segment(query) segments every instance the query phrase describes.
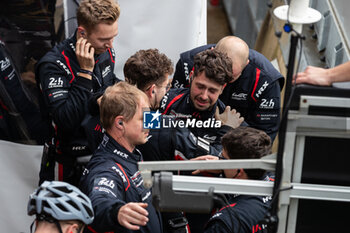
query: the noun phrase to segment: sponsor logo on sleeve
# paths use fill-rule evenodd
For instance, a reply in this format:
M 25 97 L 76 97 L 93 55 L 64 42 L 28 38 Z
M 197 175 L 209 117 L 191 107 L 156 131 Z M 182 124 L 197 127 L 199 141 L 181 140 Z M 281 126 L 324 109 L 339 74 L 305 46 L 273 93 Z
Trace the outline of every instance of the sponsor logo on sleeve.
M 247 100 L 247 94 L 245 93 L 239 93 L 233 92 L 231 96 L 231 99 L 238 100 Z
M 260 109 L 273 109 L 275 107 L 275 103 L 273 99 L 263 99 L 265 98 L 261 99 L 261 102 L 259 106 Z
M 105 67 L 103 71 L 102 72 L 102 77 L 105 78 L 111 71 L 111 66 L 110 65 L 106 67 Z
M 114 181 L 106 178 L 107 177 L 99 177 L 101 178 L 96 178 L 94 181 L 94 186 L 93 190 L 96 191 L 101 192 L 105 192 L 105 193 L 113 195 L 115 198 L 116 196 L 117 195 L 113 192 L 113 188 L 115 187 Z
M 126 183 L 127 183 L 127 180 L 122 171 L 120 171 L 117 167 L 113 166 L 112 169 L 113 170 L 121 177 L 123 182 Z
M 110 180 L 104 177 L 103 177 L 98 181 L 98 185 L 101 186 L 106 186 L 112 189 L 115 187 L 114 181 L 112 180 Z
M 10 65 L 10 61 L 8 57 L 4 57 L 6 58 L 4 60 L 0 60 L 0 65 L 1 71 L 3 71 L 9 67 Z
M 265 80 L 264 84 L 263 84 L 255 95 L 258 99 L 264 91 L 269 85 L 270 84 L 266 81 Z
M 63 81 L 62 77 L 50 77 L 49 80 L 48 88 L 59 88 L 63 87 L 64 82 Z
M 64 69 L 67 74 L 67 75 L 71 75 L 71 73 L 65 64 L 60 61 L 61 60 L 56 60 L 56 61 L 59 65 L 60 66 Z
M 59 91 L 55 91 L 53 92 L 48 95 L 51 100 L 52 100 L 56 99 L 60 97 L 64 97 L 68 92 L 68 90 L 57 90 Z
M 95 191 L 104 192 L 108 194 L 110 194 L 114 196 L 115 197 L 117 197 L 117 195 L 111 190 L 105 187 L 94 187 L 94 189 Z
M 276 118 L 279 116 L 276 114 L 257 114 L 257 118 L 258 118 L 262 121 L 273 120 L 271 119 Z

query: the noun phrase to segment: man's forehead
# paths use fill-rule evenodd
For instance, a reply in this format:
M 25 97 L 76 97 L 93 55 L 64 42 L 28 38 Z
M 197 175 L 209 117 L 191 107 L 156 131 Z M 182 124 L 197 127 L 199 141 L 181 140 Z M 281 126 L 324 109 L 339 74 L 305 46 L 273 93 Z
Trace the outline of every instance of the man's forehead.
M 91 33 L 95 34 L 97 39 L 102 39 L 100 40 L 113 38 L 118 35 L 119 31 L 118 26 L 118 21 L 115 21 L 115 22 L 111 24 L 102 22 L 94 26 L 93 30 L 91 30 Z
M 223 85 L 220 84 L 209 78 L 205 76 L 205 74 L 202 76 L 200 75 L 194 78 L 193 81 L 194 82 L 201 85 L 205 86 L 209 88 L 220 89 Z

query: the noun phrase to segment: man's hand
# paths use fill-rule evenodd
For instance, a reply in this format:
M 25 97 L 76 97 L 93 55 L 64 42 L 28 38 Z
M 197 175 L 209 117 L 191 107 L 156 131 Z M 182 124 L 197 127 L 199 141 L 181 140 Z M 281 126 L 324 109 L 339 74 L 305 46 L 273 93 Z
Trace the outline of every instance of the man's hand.
M 88 41 L 82 37 L 78 39 L 76 45 L 76 56 L 79 63 L 81 69 L 87 70 L 92 72 L 94 68 L 95 63 L 94 58 L 94 49 Z
M 149 220 L 147 216 L 148 216 L 148 212 L 146 209 L 148 205 L 147 203 L 137 203 L 131 202 L 126 204 L 119 209 L 118 216 L 118 220 L 119 224 L 128 229 L 133 230 L 139 230 L 141 226 L 145 226 Z
M 206 160 L 218 160 L 220 159 L 216 156 L 208 155 L 204 155 L 202 156 L 201 156 L 191 159 L 191 161 Z M 198 170 L 200 169 L 193 171 L 192 174 L 195 175 L 200 173 L 204 171 L 212 173 L 218 174 L 222 172 L 222 170 Z
M 325 86 L 330 86 L 332 85 L 330 72 L 329 69 L 319 68 L 321 67 L 308 66 L 305 70 L 304 72 L 300 72 L 296 74 L 293 78 L 296 83 L 296 84 L 305 83 L 314 85 Z
M 222 125 L 226 125 L 232 127 L 232 128 L 236 128 L 240 126 L 244 120 L 244 118 L 242 117 L 240 117 L 240 113 L 236 112 L 235 108 L 231 110 L 230 106 L 226 106 L 225 111 L 221 114 L 219 114 L 219 109 L 218 107 L 216 108 L 215 117 L 216 120 L 220 120 L 222 124 Z

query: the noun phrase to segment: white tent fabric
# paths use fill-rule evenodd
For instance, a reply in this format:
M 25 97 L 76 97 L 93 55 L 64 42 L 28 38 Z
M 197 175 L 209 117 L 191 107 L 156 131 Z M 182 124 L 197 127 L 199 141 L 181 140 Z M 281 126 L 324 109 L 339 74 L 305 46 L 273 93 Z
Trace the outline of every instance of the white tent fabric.
M 119 0 L 121 11 L 119 22 L 119 33 L 115 40 L 114 45 L 116 52 L 116 62 L 115 73 L 120 79 L 124 79 L 123 68 L 126 60 L 137 51 L 141 49 L 157 48 L 161 52 L 167 55 L 173 62 L 175 67 L 180 53 L 198 46 L 206 44 L 207 40 L 206 22 L 207 22 L 207 0 L 169 0 L 165 1 L 155 0 L 145 0 L 141 1 L 131 0 Z
M 39 177 L 38 177 L 43 146 L 24 145 L 0 140 L 0 188 L 1 186 L 0 195 L 0 220 L 1 232 L 11 232 L 15 233 L 22 232 L 29 232 L 29 227 L 34 218 L 27 216 L 27 205 L 30 195 L 38 185 Z

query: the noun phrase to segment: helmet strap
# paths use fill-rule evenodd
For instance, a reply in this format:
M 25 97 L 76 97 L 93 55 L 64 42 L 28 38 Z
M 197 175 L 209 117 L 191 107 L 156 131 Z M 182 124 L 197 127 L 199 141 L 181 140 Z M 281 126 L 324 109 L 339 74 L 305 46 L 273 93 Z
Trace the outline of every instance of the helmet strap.
M 63 233 L 62 230 L 61 226 L 58 220 L 56 220 L 55 223 L 59 231 L 59 233 Z
M 34 220 L 30 226 L 30 233 L 34 233 L 32 231 L 33 226 L 36 221 L 36 219 L 34 219 Z

